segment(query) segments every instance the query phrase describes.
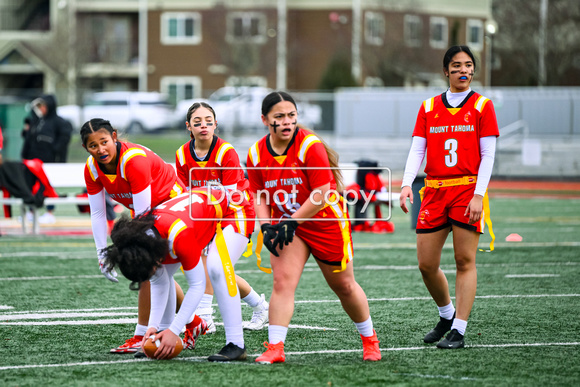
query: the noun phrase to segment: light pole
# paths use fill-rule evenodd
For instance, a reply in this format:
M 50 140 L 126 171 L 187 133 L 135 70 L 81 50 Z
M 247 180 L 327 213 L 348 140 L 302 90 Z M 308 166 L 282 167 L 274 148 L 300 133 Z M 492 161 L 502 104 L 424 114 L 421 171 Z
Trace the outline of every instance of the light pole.
M 485 44 L 486 51 L 485 55 L 486 59 L 486 73 L 485 82 L 487 87 L 491 87 L 491 82 L 492 60 L 492 48 L 493 36 L 497 31 L 497 23 L 492 19 L 487 21 L 486 25 Z
M 539 86 L 544 86 L 546 83 L 546 72 L 545 59 L 547 27 L 548 0 L 541 0 L 540 11 L 540 18 L 539 41 L 539 52 L 538 75 L 538 82 Z

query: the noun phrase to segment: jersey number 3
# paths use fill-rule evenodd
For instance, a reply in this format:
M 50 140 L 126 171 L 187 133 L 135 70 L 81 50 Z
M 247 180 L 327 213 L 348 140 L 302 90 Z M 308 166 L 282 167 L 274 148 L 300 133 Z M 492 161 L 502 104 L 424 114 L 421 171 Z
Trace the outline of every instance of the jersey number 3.
M 458 143 L 456 139 L 447 139 L 445 142 L 445 148 L 448 152 L 449 153 L 445 155 L 445 165 L 448 167 L 454 167 L 457 163 L 457 153 Z

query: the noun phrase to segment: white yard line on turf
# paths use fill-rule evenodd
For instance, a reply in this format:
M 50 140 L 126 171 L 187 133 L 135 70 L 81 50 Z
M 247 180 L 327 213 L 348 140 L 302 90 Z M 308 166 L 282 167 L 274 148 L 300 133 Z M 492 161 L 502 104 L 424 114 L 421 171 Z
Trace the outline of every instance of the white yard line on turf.
M 495 248 L 508 247 L 575 247 L 580 246 L 580 242 L 574 241 L 568 242 L 495 242 Z M 354 250 L 365 250 L 388 249 L 416 249 L 416 243 L 358 243 L 354 242 Z M 453 244 L 447 242 L 444 246 L 445 249 L 453 249 Z M 480 243 L 479 248 L 489 248 L 489 243 Z
M 560 277 L 560 275 L 558 274 L 509 274 L 504 276 L 506 277 L 504 278 L 537 278 L 556 277 Z
M 136 316 L 137 312 L 109 312 L 105 313 L 101 312 L 90 312 L 78 313 L 72 312 L 74 313 L 52 313 L 48 314 L 44 313 L 18 314 L 1 315 L 2 321 L 21 320 L 37 320 L 49 318 L 78 318 L 99 317 L 112 316 L 110 317 L 119 316 Z
M 132 313 L 116 313 L 108 311 L 121 310 L 136 310 L 136 307 L 117 307 L 115 308 L 81 309 L 55 310 L 29 311 L 18 311 L 0 312 L 0 320 L 21 320 L 37 318 L 56 318 L 68 314 L 83 317 L 95 316 L 96 317 L 116 315 L 136 315 L 136 312 Z M 533 294 L 531 295 L 480 295 L 475 298 L 479 299 L 523 298 L 543 298 L 566 297 L 580 297 L 580 294 Z M 391 298 L 369 298 L 368 301 L 376 302 L 387 301 L 419 301 L 432 300 L 432 297 L 395 297 Z M 333 303 L 338 303 L 339 299 L 329 299 L 327 300 L 296 300 L 295 303 L 300 304 Z M 2 306 L 0 309 L 13 309 L 13 306 Z M 43 317 L 27 317 L 32 315 L 37 315 Z M 86 315 L 80 312 L 88 312 Z M 98 311 L 104 312 L 99 315 Z
M 0 366 L 0 371 L 7 370 L 35 368 L 88 366 L 97 365 L 111 365 L 125 363 L 134 363 L 138 362 L 155 361 L 150 359 L 133 359 L 126 360 L 100 361 L 92 362 L 80 362 L 74 363 L 52 364 L 19 365 L 7 366 Z M 555 343 L 528 343 L 488 344 L 468 345 L 465 347 L 471 349 L 486 348 L 511 348 L 559 346 L 579 346 L 580 342 L 557 342 Z M 349 350 L 335 350 L 292 352 L 286 352 L 286 356 L 295 356 L 318 355 L 342 353 L 360 353 L 363 349 L 353 349 Z M 419 346 L 415 347 L 381 348 L 381 352 L 396 351 L 436 350 L 439 350 L 435 346 Z M 174 360 L 187 361 L 207 361 L 206 357 L 195 356 L 193 357 L 179 357 Z M 237 365 L 262 366 L 253 362 L 237 362 Z M 261 355 L 261 354 L 247 354 L 251 358 Z
M 0 258 L 14 258 L 31 256 L 34 257 L 56 257 L 59 259 L 91 259 L 96 258 L 96 253 L 93 249 L 89 251 L 51 252 L 42 252 L 32 251 L 8 253 L 0 253 Z M 510 247 L 576 247 L 580 246 L 580 242 L 576 241 L 565 241 L 561 242 L 495 242 L 495 248 Z M 399 249 L 416 249 L 416 243 L 354 243 L 354 250 Z M 488 248 L 490 243 L 480 243 L 479 248 Z M 446 243 L 444 246 L 445 249 L 453 249 L 452 243 Z M 52 248 L 56 245 L 50 245 Z
M 499 263 L 477 264 L 477 268 L 511 267 L 524 267 L 547 266 L 553 267 L 562 266 L 575 266 L 580 265 L 580 262 L 524 262 L 520 263 Z M 0 277 L 0 281 L 16 281 L 20 280 L 24 281 L 45 280 L 82 279 L 101 279 L 104 277 L 98 273 L 93 275 L 63 276 L 14 277 Z M 354 270 L 360 271 L 365 270 L 418 270 L 417 265 L 365 265 L 354 267 Z M 440 266 L 446 272 L 453 274 L 455 273 L 455 265 L 451 264 L 444 264 Z M 257 270 L 235 270 L 239 274 L 261 274 L 263 271 Z M 306 267 L 302 272 L 317 272 L 321 270 L 316 266 L 314 267 Z M 176 275 L 182 275 L 179 270 Z
M 100 275 L 79 275 L 77 276 L 49 276 L 27 277 L 10 277 L 0 278 L 0 281 L 7 281 L 30 280 L 50 280 L 69 279 L 73 279 L 75 278 L 80 279 L 84 279 L 101 278 L 104 276 Z
M 60 252 L 42 252 L 32 251 L 26 252 L 4 253 L 0 253 L 0 258 L 9 258 L 32 257 L 57 257 L 60 259 L 66 259 L 77 258 L 81 255 L 83 256 L 82 259 L 95 258 L 96 260 L 96 253 L 93 249 L 93 251 L 82 251 Z

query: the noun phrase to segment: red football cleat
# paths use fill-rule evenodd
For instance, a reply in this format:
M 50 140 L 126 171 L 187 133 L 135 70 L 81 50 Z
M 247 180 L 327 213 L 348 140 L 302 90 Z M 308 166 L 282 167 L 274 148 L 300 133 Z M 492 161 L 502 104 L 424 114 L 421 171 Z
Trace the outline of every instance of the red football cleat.
M 144 336 L 134 336 L 131 338 L 126 340 L 125 343 L 116 348 L 111 349 L 109 353 L 119 354 L 136 353 L 141 348 L 141 344 Z
M 208 328 L 207 322 L 199 317 L 200 316 L 195 315 L 194 320 L 186 325 L 186 330 L 184 336 L 184 349 L 188 349 L 192 350 L 195 348 L 196 340 L 200 335 L 204 335 Z
M 361 335 L 363 346 L 363 361 L 377 361 L 381 360 L 381 353 L 379 347 L 380 342 L 377 337 L 376 333 L 373 329 L 373 336 L 368 337 L 364 337 Z
M 263 364 L 267 364 L 280 363 L 285 362 L 284 342 L 280 342 L 276 344 L 269 344 L 266 342 L 262 343 L 268 349 L 264 353 L 255 360 L 258 363 Z

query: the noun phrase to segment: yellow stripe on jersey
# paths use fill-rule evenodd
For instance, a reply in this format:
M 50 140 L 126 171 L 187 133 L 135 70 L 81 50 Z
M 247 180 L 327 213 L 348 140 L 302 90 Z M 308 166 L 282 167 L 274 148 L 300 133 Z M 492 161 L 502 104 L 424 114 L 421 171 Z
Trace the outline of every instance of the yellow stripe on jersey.
M 229 143 L 223 143 L 218 149 L 215 160 L 216 164 L 221 166 L 225 153 L 230 149 L 234 149 L 232 145 Z
M 142 156 L 146 157 L 146 155 L 145 151 L 139 148 L 129 148 L 123 155 L 120 163 L 121 177 L 124 179 L 126 179 L 125 169 L 127 164 L 129 160 L 136 156 Z
M 486 104 L 489 100 L 488 98 L 481 96 L 476 100 L 475 105 L 475 109 L 479 111 L 481 113 Z
M 299 153 L 298 157 L 301 162 L 304 162 L 305 157 L 309 147 L 315 143 L 321 143 L 321 142 L 316 135 L 310 134 L 305 137 L 302 142 L 299 149 Z
M 172 190 L 170 193 L 170 198 L 173 198 L 183 193 L 183 187 L 182 187 L 178 184 L 176 182 L 172 188 Z
M 239 234 L 246 235 L 246 230 L 245 223 L 246 215 L 244 209 L 244 207 L 236 205 L 235 205 L 231 203 L 229 205 L 230 208 L 234 209 L 234 216 L 235 222 L 237 226 Z
M 185 165 L 186 161 L 185 160 L 185 149 L 186 145 L 184 144 L 176 151 L 176 155 L 180 165 L 181 166 Z
M 423 104 L 425 112 L 426 113 L 427 113 L 433 110 L 434 98 L 430 98 L 430 99 L 424 101 Z
M 252 163 L 254 167 L 258 165 L 260 161 L 260 157 L 259 153 L 258 142 L 257 142 L 249 148 L 249 156 Z
M 96 181 L 98 174 L 97 167 L 96 167 L 94 158 L 91 156 L 90 155 L 87 159 L 87 166 L 92 179 L 94 180 L 92 181 Z
M 462 109 L 460 108 L 448 108 L 447 110 L 453 115 L 454 115 Z
M 178 259 L 177 255 L 174 250 L 174 243 L 175 239 L 179 233 L 187 228 L 186 224 L 180 219 L 175 220 L 169 229 L 168 241 L 169 243 L 169 250 L 170 256 L 174 259 Z
M 329 204 L 328 206 L 334 213 L 337 219 L 341 219 L 339 223 L 341 230 L 342 237 L 343 243 L 343 258 L 341 261 L 341 270 L 334 270 L 335 273 L 343 271 L 346 269 L 346 264 L 353 259 L 352 251 L 352 242 L 351 235 L 349 227 L 349 222 L 346 213 L 341 208 L 341 204 L 344 204 L 342 198 L 340 198 L 337 203 Z M 334 193 L 328 201 L 332 203 L 336 200 L 335 194 Z
M 220 205 L 221 201 L 218 201 L 213 194 L 211 194 L 204 190 L 193 190 L 189 192 L 191 194 L 195 193 L 202 194 L 209 198 L 210 199 L 210 203 L 208 203 L 213 205 L 216 212 L 216 218 L 221 219 L 223 218 L 223 213 L 222 209 Z

